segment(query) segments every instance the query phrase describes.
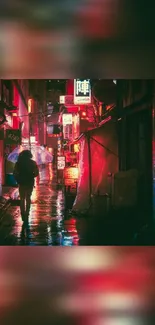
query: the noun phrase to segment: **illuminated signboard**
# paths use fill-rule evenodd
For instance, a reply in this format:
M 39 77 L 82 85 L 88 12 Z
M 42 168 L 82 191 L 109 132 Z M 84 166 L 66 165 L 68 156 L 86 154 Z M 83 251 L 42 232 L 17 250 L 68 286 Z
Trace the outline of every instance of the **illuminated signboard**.
M 70 186 L 70 192 L 72 193 L 76 193 L 77 189 L 78 174 L 79 172 L 78 173 L 78 168 L 76 167 L 68 167 L 70 168 L 65 168 L 64 171 L 64 182 L 65 186 Z
M 6 116 L 7 123 L 11 128 L 12 126 L 12 117 L 11 116 L 6 114 L 5 116 Z
M 65 168 L 64 178 L 69 179 L 78 179 L 78 168 L 76 167 L 67 167 L 69 168 Z
M 57 159 L 57 169 L 59 170 L 63 170 L 65 167 L 65 156 L 58 156 Z
M 74 104 L 90 104 L 91 102 L 91 88 L 90 79 L 74 79 Z
M 73 138 L 73 129 L 72 125 L 67 125 L 63 126 L 63 136 L 64 140 L 72 140 Z
M 73 120 L 72 115 L 73 114 L 63 114 L 62 118 L 63 122 L 63 126 L 67 125 L 71 125 Z
M 75 114 L 74 116 L 73 114 L 73 139 L 75 139 L 79 137 L 80 133 L 80 121 L 79 114 Z
M 36 137 L 34 136 L 30 136 L 30 140 L 31 144 L 34 143 L 36 143 Z
M 73 124 L 73 118 L 72 114 L 63 114 L 62 118 L 63 122 L 63 135 L 64 139 L 68 139 L 70 140 L 72 139 L 73 131 L 72 122 Z
M 59 103 L 61 104 L 65 104 L 65 96 L 60 96 L 59 99 Z
M 28 99 L 28 113 L 32 113 L 32 99 Z
M 74 99 L 73 95 L 66 95 L 65 98 L 65 105 L 73 105 L 74 103 Z
M 6 144 L 13 144 L 17 145 L 21 143 L 21 130 L 8 130 L 10 129 L 6 130 L 6 136 L 5 140 Z
M 73 105 L 74 103 L 74 96 L 72 95 L 67 95 L 63 96 L 60 96 L 59 98 L 59 102 L 60 104 L 69 105 Z

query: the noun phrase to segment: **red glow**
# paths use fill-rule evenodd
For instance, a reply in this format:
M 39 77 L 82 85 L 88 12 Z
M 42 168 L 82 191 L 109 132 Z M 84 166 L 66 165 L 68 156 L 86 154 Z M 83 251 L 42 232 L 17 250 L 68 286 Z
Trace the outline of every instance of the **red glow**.
M 12 120 L 13 118 L 13 129 L 18 129 L 19 127 L 19 120 L 18 116 L 13 116 Z
M 79 173 L 79 172 L 78 168 L 74 167 L 70 167 L 65 169 L 64 178 L 67 179 L 78 179 Z
M 74 79 L 69 79 L 68 81 L 67 79 L 66 88 L 66 94 L 69 95 L 73 95 L 74 93 Z
M 98 274 L 90 275 L 86 277 L 81 277 L 80 281 L 85 288 L 85 290 L 98 291 L 98 292 L 102 291 L 115 292 L 121 291 L 122 292 L 138 292 L 142 291 L 147 287 L 146 282 L 147 274 L 140 273 L 136 274 L 131 274 L 127 282 L 126 279 L 126 272 L 124 273 L 124 277 L 119 271 L 115 271 L 115 273 L 113 272 L 105 272 L 104 275 L 99 273 Z
M 16 107 L 18 107 L 19 103 L 19 96 L 17 88 L 14 86 L 13 89 L 13 105 Z
M 79 109 L 76 105 L 75 107 L 68 107 L 67 110 L 68 113 L 78 113 Z
M 82 117 L 86 117 L 87 113 L 86 115 L 86 112 L 83 111 L 82 113 Z

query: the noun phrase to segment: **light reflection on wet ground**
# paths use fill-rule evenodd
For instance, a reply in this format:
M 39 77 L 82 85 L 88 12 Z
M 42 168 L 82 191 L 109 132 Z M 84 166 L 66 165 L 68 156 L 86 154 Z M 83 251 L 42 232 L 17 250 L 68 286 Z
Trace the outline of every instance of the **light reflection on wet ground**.
M 32 203 L 29 218 L 29 223 L 30 227 L 27 231 L 23 229 L 19 206 L 12 206 L 8 211 L 0 228 L 0 245 L 21 245 L 36 246 L 40 245 L 53 246 L 69 246 L 78 245 L 79 239 L 77 233 L 75 220 L 71 220 L 64 226 L 63 220 L 64 216 L 64 195 L 62 190 L 57 189 L 56 182 L 56 171 L 52 170 L 52 166 L 49 166 L 49 168 L 41 168 L 40 173 L 40 179 L 36 181 L 36 185 L 33 192 L 32 197 Z

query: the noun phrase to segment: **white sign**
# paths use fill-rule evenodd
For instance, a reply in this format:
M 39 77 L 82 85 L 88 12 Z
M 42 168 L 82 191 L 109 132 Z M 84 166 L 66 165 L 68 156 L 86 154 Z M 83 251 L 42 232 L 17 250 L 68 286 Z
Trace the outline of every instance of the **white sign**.
M 35 143 L 36 141 L 36 137 L 34 136 L 30 136 L 30 141 L 31 143 Z
M 6 115 L 7 124 L 11 127 L 12 127 L 12 117 L 8 115 Z
M 65 96 L 60 96 L 59 99 L 59 103 L 61 104 L 65 104 Z
M 65 140 L 72 140 L 73 136 L 73 129 L 72 125 L 67 125 L 63 126 L 63 136 Z
M 91 102 L 91 90 L 90 79 L 74 79 L 74 104 L 90 104 Z
M 59 170 L 63 170 L 65 167 L 65 156 L 58 156 L 57 159 L 57 169 Z
M 70 125 L 72 125 L 73 117 L 72 119 L 72 114 L 63 114 L 62 118 L 63 120 L 63 126 Z

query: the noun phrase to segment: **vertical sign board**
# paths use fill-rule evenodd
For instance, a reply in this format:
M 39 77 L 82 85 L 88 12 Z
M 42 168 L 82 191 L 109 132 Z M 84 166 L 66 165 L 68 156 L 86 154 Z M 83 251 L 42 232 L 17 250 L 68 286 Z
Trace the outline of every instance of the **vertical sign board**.
M 78 175 L 79 177 L 78 172 L 78 168 L 76 167 L 68 167 L 70 168 L 65 168 L 64 171 L 64 182 L 66 187 L 70 187 L 70 193 L 76 193 L 77 191 L 77 189 Z
M 59 103 L 61 104 L 65 104 L 65 96 L 60 96 L 59 99 Z
M 65 167 L 65 163 L 66 165 L 65 160 L 65 156 L 58 156 L 57 159 L 57 169 L 59 170 L 63 170 Z
M 77 104 L 81 105 L 90 104 L 91 102 L 91 86 L 90 79 L 74 79 L 74 104 L 77 105 Z
M 63 124 L 63 135 L 64 139 L 68 139 L 70 140 L 72 139 L 73 129 L 72 125 L 73 121 L 73 117 L 72 114 L 63 114 L 62 118 Z
M 5 143 L 8 144 L 13 145 L 17 145 L 21 144 L 21 130 L 17 129 L 19 130 L 14 130 L 8 129 L 7 131 L 6 129 L 6 134 Z
M 63 114 L 63 118 L 62 116 L 63 122 L 63 126 L 70 125 L 72 125 L 72 119 L 73 121 L 72 114 Z

